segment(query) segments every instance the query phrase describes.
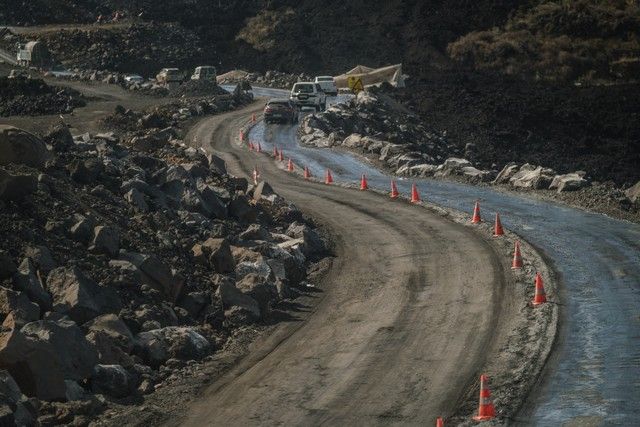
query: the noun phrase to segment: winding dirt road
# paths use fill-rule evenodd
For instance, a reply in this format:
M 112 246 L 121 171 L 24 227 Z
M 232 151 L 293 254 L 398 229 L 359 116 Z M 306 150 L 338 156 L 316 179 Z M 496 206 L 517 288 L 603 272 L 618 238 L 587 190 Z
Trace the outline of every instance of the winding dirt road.
M 231 142 L 239 126 L 258 105 L 247 109 L 203 121 L 193 129 L 187 139 L 194 145 L 213 149 L 226 160 L 229 171 L 237 176 L 249 176 L 255 164 L 275 190 L 326 227 L 335 236 L 335 260 L 321 287 L 322 295 L 314 310 L 302 320 L 283 324 L 238 366 L 211 386 L 188 412 L 184 425 L 406 425 L 429 424 L 438 416 L 452 413 L 460 397 L 475 381 L 480 368 L 494 348 L 495 330 L 511 304 L 511 297 L 503 263 L 488 242 L 471 230 L 401 201 L 394 202 L 379 194 L 308 182 L 282 172 L 267 156 L 254 156 Z

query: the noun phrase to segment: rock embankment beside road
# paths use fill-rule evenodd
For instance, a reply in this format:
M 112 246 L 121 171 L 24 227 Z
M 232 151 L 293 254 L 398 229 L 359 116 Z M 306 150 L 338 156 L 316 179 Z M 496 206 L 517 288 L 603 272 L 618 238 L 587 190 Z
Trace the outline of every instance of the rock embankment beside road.
M 222 159 L 183 145 L 176 124 L 190 116 L 179 108 L 198 108 L 192 104 L 182 107 L 175 105 L 144 113 L 120 110 L 115 115 L 123 119 L 117 132 L 72 136 L 65 124 L 55 127 L 43 139 L 7 125 L 0 127 L 0 291 L 3 329 L 0 333 L 0 380 L 11 393 L 2 396 L 3 420 L 21 425 L 87 423 L 115 403 L 133 404 L 182 373 L 195 370 L 199 362 L 223 351 L 241 336 L 247 326 L 277 322 L 297 295 L 306 292 L 307 268 L 326 254 L 326 242 L 310 222 L 293 206 L 274 193 L 267 183 L 252 184 L 227 174 Z M 226 103 L 210 101 L 207 113 L 242 105 L 242 99 L 231 97 Z
M 560 173 L 540 165 L 509 163 L 499 169 L 497 163 L 492 170 L 478 169 L 471 160 L 480 148 L 473 143 L 468 143 L 463 150 L 448 142 L 446 132 L 434 132 L 416 116 L 398 104 L 382 91 L 362 91 L 348 102 L 331 106 L 324 112 L 308 115 L 303 119 L 299 129 L 300 140 L 303 144 L 323 148 L 339 147 L 362 155 L 384 169 L 396 175 L 406 177 L 448 179 L 476 184 L 501 186 L 516 191 L 539 191 L 547 196 L 584 207 L 610 213 L 614 210 L 624 217 L 640 215 L 640 204 L 622 190 L 606 183 L 594 182 L 586 171 Z

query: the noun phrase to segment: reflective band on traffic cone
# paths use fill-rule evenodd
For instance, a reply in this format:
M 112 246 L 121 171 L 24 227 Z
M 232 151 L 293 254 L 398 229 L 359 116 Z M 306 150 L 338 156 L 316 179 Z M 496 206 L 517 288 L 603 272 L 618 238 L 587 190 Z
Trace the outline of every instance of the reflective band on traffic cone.
M 471 222 L 475 224 L 479 223 L 481 222 L 480 209 L 479 203 L 480 202 L 476 201 L 473 213 L 472 221 Z
M 362 190 L 363 191 L 368 189 L 368 185 L 365 174 L 362 174 L 361 177 L 360 190 Z
M 444 422 L 442 417 L 438 417 L 436 420 L 436 427 L 444 427 Z
M 328 169 L 326 170 L 325 179 L 325 184 L 332 184 L 333 182 L 333 178 L 330 170 Z
M 307 166 L 306 165 L 304 169 L 304 173 L 303 175 L 305 179 L 309 179 L 311 176 L 310 172 Z
M 284 150 L 280 150 L 278 155 L 278 159 L 279 161 L 283 161 L 284 160 L 283 151 Z
M 397 186 L 395 181 L 393 180 L 391 180 L 391 192 L 390 197 L 393 199 L 395 199 L 399 197 L 399 194 Z
M 415 183 L 412 184 L 411 197 L 411 203 L 419 203 L 420 201 L 420 197 L 418 192 L 417 187 Z
M 262 150 L 261 151 L 261 146 L 259 142 L 258 141 L 256 148 L 256 152 L 260 153 Z
M 516 241 L 515 244 L 513 259 L 512 264 L 512 269 L 520 269 L 523 267 L 523 263 L 522 256 L 521 254 L 519 241 Z
M 287 169 L 289 172 L 293 172 L 294 170 L 294 165 L 291 159 L 289 157 L 288 162 Z
M 274 158 L 277 158 L 278 156 L 278 150 L 276 146 L 274 146 L 273 150 L 273 154 Z
M 495 409 L 491 400 L 491 395 L 490 390 L 488 386 L 488 377 L 484 374 L 480 376 L 480 393 L 479 402 L 478 415 L 473 417 L 474 420 L 479 421 L 484 421 L 492 419 L 495 417 Z
M 496 213 L 495 220 L 494 228 L 494 232 L 493 237 L 498 237 L 504 235 L 504 231 L 500 220 L 500 216 L 499 213 Z
M 538 273 L 536 273 L 535 280 L 535 293 L 533 303 L 534 306 L 542 304 L 547 302 L 545 290 L 544 288 L 542 276 Z
M 260 176 L 258 171 L 257 168 L 258 167 L 254 167 L 253 174 L 253 176 L 254 184 L 256 184 L 257 186 L 259 177 Z

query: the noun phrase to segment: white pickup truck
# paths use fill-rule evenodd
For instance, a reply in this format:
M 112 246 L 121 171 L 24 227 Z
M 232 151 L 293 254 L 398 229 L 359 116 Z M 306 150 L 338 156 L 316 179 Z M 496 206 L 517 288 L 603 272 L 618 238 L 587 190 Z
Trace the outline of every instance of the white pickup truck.
M 318 111 L 323 111 L 326 107 L 326 95 L 319 84 L 312 82 L 300 82 L 295 83 L 291 91 L 290 98 L 291 101 L 301 108 L 306 107 L 314 107 Z
M 333 77 L 331 76 L 316 76 L 314 82 L 320 85 L 322 89 L 327 95 L 332 96 L 337 96 L 338 91 Z

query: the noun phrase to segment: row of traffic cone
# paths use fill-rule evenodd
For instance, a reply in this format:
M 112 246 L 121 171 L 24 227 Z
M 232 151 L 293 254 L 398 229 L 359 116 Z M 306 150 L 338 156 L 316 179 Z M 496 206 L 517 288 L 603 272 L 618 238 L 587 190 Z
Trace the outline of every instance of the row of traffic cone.
M 533 305 L 538 305 L 546 302 L 546 296 L 541 275 L 537 272 L 535 280 L 535 293 Z M 512 270 L 519 270 L 523 268 L 523 262 L 519 240 L 515 244 L 512 265 Z M 496 213 L 495 217 L 493 237 L 499 237 L 504 235 L 504 229 L 502 225 L 499 213 Z M 476 201 L 473 212 L 471 222 L 477 224 L 482 222 L 480 210 L 480 203 Z M 410 203 L 418 203 L 421 201 L 417 187 L 414 182 L 412 185 Z M 395 180 L 391 180 L 391 187 L 390 198 L 395 199 L 400 196 Z M 329 185 L 335 183 L 330 169 L 326 169 L 324 184 Z M 360 189 L 362 191 L 369 190 L 368 182 L 365 174 L 361 174 Z M 273 157 L 281 161 L 284 159 L 283 151 L 274 146 L 273 151 Z M 305 166 L 303 170 L 303 178 L 309 180 L 312 176 L 309 168 Z M 295 172 L 294 162 L 289 157 L 287 167 L 287 172 Z M 256 145 L 249 141 L 249 149 L 258 152 L 262 151 L 259 143 Z M 258 171 L 254 169 L 254 181 L 257 181 L 256 175 Z

